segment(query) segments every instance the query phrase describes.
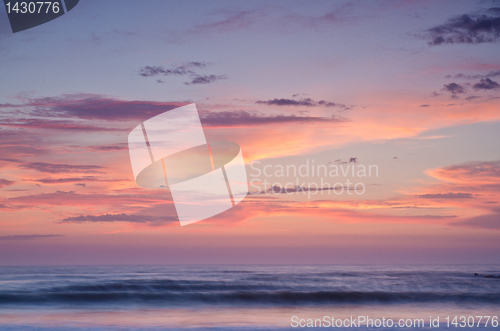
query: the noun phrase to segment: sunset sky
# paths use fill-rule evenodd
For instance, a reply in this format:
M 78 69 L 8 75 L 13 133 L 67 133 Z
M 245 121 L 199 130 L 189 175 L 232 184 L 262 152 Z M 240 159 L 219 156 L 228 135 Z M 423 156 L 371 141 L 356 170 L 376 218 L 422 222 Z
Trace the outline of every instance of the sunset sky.
M 361 264 L 368 263 L 500 263 L 500 1 L 146 1 L 81 1 L 72 11 L 48 23 L 13 34 L 4 8 L 0 12 L 0 265 L 36 264 L 301 263 Z M 196 103 L 207 140 L 228 140 L 240 144 L 246 164 L 248 179 L 262 184 L 255 168 L 310 164 L 346 166 L 377 165 L 379 176 L 349 179 L 366 185 L 364 194 L 337 194 L 330 190 L 281 194 L 272 190 L 251 193 L 237 206 L 210 219 L 180 227 L 169 191 L 142 188 L 134 181 L 127 144 L 128 133 L 142 122 L 158 114 L 189 103 Z M 272 176 L 268 180 L 283 186 L 297 178 Z M 298 179 L 300 184 L 321 181 L 317 175 Z M 347 178 L 323 178 L 333 184 Z

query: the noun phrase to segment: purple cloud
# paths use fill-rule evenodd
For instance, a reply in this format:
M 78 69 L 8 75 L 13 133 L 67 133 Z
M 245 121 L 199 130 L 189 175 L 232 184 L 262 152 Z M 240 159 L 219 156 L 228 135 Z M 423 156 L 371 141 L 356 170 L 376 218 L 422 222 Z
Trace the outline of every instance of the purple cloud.
M 476 90 L 481 90 L 479 89 L 488 90 L 496 89 L 500 88 L 500 85 L 496 82 L 488 78 L 484 79 L 481 79 L 479 83 L 474 84 L 473 87 Z
M 481 14 L 467 14 L 457 17 L 449 19 L 446 23 L 432 28 L 428 30 L 427 36 L 430 40 L 429 45 L 436 45 L 462 43 L 473 44 L 495 42 L 499 40 L 500 34 L 500 13 L 499 8 L 491 8 Z
M 454 95 L 459 94 L 466 93 L 465 87 L 464 86 L 453 82 L 454 83 L 446 84 L 444 85 L 442 90 L 450 92 Z
M 258 104 L 262 104 L 280 106 L 298 106 L 315 107 L 320 106 L 329 107 L 348 108 L 346 105 L 323 100 L 317 102 L 309 98 L 299 99 L 299 100 L 280 98 L 281 99 L 275 98 L 275 99 L 264 101 L 260 100 L 255 102 Z
M 12 181 L 4 179 L 0 179 L 0 188 L 3 188 L 4 187 L 13 185 L 15 182 L 16 181 Z
M 417 196 L 421 198 L 436 199 L 470 199 L 474 196 L 470 193 L 456 193 L 448 192 L 450 193 L 438 194 L 429 194 L 419 195 Z
M 69 94 L 58 97 L 32 98 L 24 98 L 23 103 L 18 105 L 4 104 L 0 107 L 5 109 L 12 108 L 27 108 L 28 112 L 24 111 L 26 116 L 31 116 L 44 117 L 43 121 L 47 121 L 53 117 L 58 119 L 49 122 L 61 125 L 67 124 L 61 121 L 61 117 L 70 118 L 77 118 L 81 119 L 114 121 L 145 120 L 169 110 L 185 105 L 187 103 L 142 101 L 125 101 L 98 95 L 86 94 Z M 47 122 L 36 122 L 40 119 L 16 119 L 19 121 L 36 126 L 47 125 Z M 15 122 L 10 124 L 15 126 Z M 73 125 L 77 123 L 69 123 Z
M 186 82 L 183 84 L 188 85 L 207 84 L 220 80 L 227 79 L 227 75 L 194 75 L 193 74 L 191 82 Z

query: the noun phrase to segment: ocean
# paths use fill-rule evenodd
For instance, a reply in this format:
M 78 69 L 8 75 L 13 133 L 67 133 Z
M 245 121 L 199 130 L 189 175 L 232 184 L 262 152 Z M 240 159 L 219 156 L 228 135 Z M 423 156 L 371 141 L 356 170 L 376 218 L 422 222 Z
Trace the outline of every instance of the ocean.
M 499 276 L 500 265 L 404 266 L 334 266 L 326 265 L 302 266 L 197 265 L 197 266 L 24 266 L 0 267 L 0 330 L 176 330 L 180 329 L 201 330 L 291 330 L 308 328 L 365 329 L 389 330 L 397 328 L 446 330 L 459 329 L 482 330 L 499 330 L 498 321 L 500 314 L 500 278 L 484 278 L 485 274 Z

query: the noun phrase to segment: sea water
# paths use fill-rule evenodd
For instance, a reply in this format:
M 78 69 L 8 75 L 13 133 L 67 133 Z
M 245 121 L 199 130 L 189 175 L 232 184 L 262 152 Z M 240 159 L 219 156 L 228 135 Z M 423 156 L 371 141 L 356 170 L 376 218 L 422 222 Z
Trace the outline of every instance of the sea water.
M 500 330 L 493 318 L 500 318 L 500 278 L 484 278 L 488 274 L 500 275 L 499 265 L 407 266 L 335 266 L 329 265 L 293 266 L 197 265 L 193 266 L 33 266 L 0 267 L 0 330 L 171 330 L 188 328 L 194 330 L 267 330 L 320 329 L 366 329 L 389 330 L 397 329 L 474 330 Z

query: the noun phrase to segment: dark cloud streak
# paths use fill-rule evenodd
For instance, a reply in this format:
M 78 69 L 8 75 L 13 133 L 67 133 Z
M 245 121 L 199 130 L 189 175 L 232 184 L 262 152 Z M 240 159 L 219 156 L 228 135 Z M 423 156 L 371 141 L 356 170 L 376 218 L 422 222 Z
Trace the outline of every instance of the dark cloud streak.
M 66 223 L 108 223 L 117 222 L 140 223 L 160 223 L 158 224 L 173 222 L 177 222 L 178 218 L 175 216 L 167 216 L 169 215 L 161 216 L 139 215 L 130 215 L 122 213 L 123 214 L 107 214 L 95 216 L 93 215 L 83 215 L 75 217 L 69 217 L 62 220 L 57 223 L 63 224 Z
M 275 98 L 275 99 L 264 101 L 260 100 L 255 102 L 258 104 L 262 104 L 280 106 L 297 106 L 316 107 L 320 106 L 329 107 L 335 107 L 347 109 L 348 107 L 343 104 L 331 102 L 323 100 L 316 102 L 310 98 L 306 98 L 298 100 L 281 98 Z
M 329 122 L 345 122 L 344 119 L 333 117 L 317 117 L 288 115 L 267 115 L 257 112 L 252 112 L 240 110 L 241 111 L 206 112 L 208 111 L 201 112 L 201 117 L 202 125 L 206 127 L 228 127 L 249 126 L 284 123 L 306 123 Z
M 418 197 L 422 198 L 433 199 L 469 199 L 473 198 L 472 194 L 470 193 L 456 193 L 448 192 L 450 193 L 440 194 L 442 193 L 436 194 L 429 194 L 419 195 Z
M 225 75 L 193 75 L 191 76 L 192 80 L 190 82 L 186 82 L 183 84 L 188 85 L 207 84 L 220 80 L 227 79 L 227 76 Z
M 191 61 L 193 62 L 188 62 L 182 65 L 173 67 L 171 69 L 167 69 L 162 66 L 145 66 L 139 70 L 139 75 L 146 77 L 152 77 L 160 75 L 166 76 L 173 75 L 180 75 L 180 76 L 184 75 L 197 74 L 192 68 L 204 68 L 211 64 L 210 63 L 195 61 Z
M 189 75 L 191 80 L 190 82 L 184 82 L 185 85 L 190 85 L 207 84 L 212 83 L 219 80 L 227 79 L 227 75 L 216 75 L 212 74 L 206 75 L 199 74 L 195 69 L 203 69 L 212 64 L 210 63 L 196 61 L 192 61 L 168 69 L 162 66 L 145 66 L 139 70 L 139 75 L 145 77 L 153 77 L 161 75 L 164 76 L 182 76 Z M 161 80 L 157 80 L 158 83 L 165 83 Z
M 95 165 L 82 165 L 60 164 L 40 162 L 34 162 L 20 165 L 23 169 L 35 170 L 40 172 L 51 173 L 72 173 L 76 172 L 85 173 L 103 173 L 100 169 L 104 169 L 104 167 Z

